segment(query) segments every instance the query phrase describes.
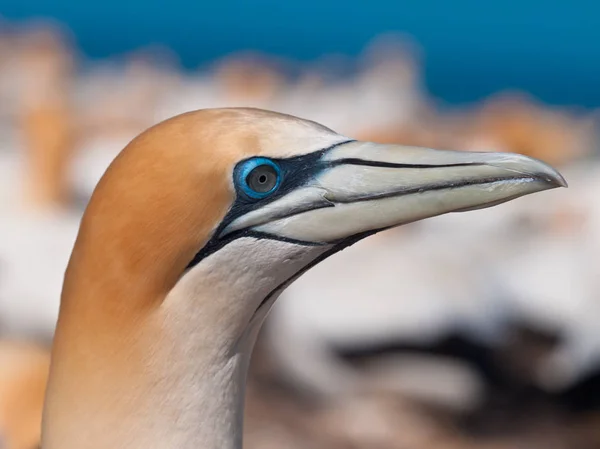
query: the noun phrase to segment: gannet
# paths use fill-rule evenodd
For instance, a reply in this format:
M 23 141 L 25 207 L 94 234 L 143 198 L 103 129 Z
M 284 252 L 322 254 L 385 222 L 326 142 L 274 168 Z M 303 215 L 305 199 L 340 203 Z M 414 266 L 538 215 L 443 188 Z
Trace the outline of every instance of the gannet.
M 258 109 L 197 110 L 167 120 L 138 135 L 113 161 L 98 184 L 87 206 L 65 275 L 43 416 L 42 441 L 43 449 L 144 448 L 241 448 L 246 373 L 256 336 L 273 302 L 290 283 L 325 258 L 380 230 L 445 213 L 487 207 L 528 194 L 567 185 L 558 172 L 542 162 L 514 154 L 456 152 L 355 141 L 314 122 Z

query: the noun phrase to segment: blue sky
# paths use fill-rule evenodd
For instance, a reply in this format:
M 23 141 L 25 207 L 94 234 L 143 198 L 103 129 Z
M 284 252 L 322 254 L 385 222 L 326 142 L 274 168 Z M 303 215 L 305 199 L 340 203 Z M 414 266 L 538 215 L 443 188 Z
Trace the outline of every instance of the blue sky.
M 300 60 L 311 60 L 327 53 L 358 54 L 371 39 L 381 33 L 399 31 L 411 34 L 423 48 L 426 82 L 433 94 L 451 102 L 472 101 L 499 89 L 520 88 L 552 103 L 600 106 L 600 4 L 593 1 L 573 0 L 569 1 L 541 0 L 501 1 L 491 0 L 335 1 L 313 0 L 296 1 L 272 0 L 201 1 L 107 0 L 95 2 L 67 0 L 0 0 L 0 15 L 12 20 L 40 17 L 52 17 L 69 26 L 82 50 L 92 57 L 105 57 L 155 43 L 167 45 L 177 52 L 186 66 L 191 67 L 237 50 L 252 49 Z

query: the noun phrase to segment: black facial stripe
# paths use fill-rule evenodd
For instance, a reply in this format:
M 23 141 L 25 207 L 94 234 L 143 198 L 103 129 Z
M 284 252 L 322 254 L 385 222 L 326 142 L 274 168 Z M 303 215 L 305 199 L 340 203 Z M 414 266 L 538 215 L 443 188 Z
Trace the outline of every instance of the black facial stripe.
M 536 179 L 530 176 L 523 176 L 521 177 L 512 177 L 508 178 L 504 177 L 492 177 L 483 179 L 462 181 L 460 182 L 451 182 L 432 184 L 426 184 L 419 186 L 412 187 L 404 189 L 400 189 L 375 195 L 359 195 L 341 200 L 333 200 L 334 203 L 341 204 L 345 204 L 366 201 L 402 196 L 429 191 L 447 190 L 474 185 L 480 185 L 491 184 L 504 181 L 514 181 L 521 180 L 526 181 L 528 180 L 533 181 Z
M 337 147 L 355 141 L 350 139 L 340 142 L 321 150 L 308 154 L 285 159 L 270 159 L 278 164 L 281 170 L 283 181 L 278 190 L 264 199 L 257 200 L 250 198 L 236 185 L 236 200 L 214 233 L 212 237 L 206 244 L 194 257 L 185 269 L 190 269 L 206 257 L 222 248 L 230 242 L 242 236 L 253 236 L 259 238 L 270 238 L 276 240 L 288 241 L 304 245 L 318 245 L 320 243 L 295 241 L 247 230 L 232 233 L 222 238 L 218 238 L 224 228 L 237 218 L 251 211 L 260 203 L 261 207 L 282 197 L 299 187 L 305 184 L 320 171 L 328 167 L 330 165 L 320 163 L 322 156 L 327 152 Z M 299 208 L 290 212 L 274 218 L 284 218 L 289 215 L 294 215 L 304 211 Z M 233 175 L 235 179 L 244 160 L 236 165 Z M 332 207 L 334 205 L 324 200 L 320 207 Z M 311 205 L 311 210 L 320 206 Z
M 487 164 L 481 163 L 465 163 L 443 164 L 436 165 L 424 164 L 415 164 L 395 163 L 379 161 L 359 159 L 360 158 L 347 158 L 337 160 L 329 161 L 330 166 L 347 165 L 358 165 L 387 168 L 405 168 L 418 169 L 441 168 L 445 168 L 469 166 L 482 166 Z
M 260 232 L 248 229 L 244 229 L 232 233 L 220 239 L 216 238 L 212 238 L 195 256 L 185 269 L 188 270 L 205 258 L 216 252 L 235 240 L 242 237 L 251 237 L 257 239 L 268 239 L 305 246 L 322 246 L 327 244 L 325 243 L 304 241 Z

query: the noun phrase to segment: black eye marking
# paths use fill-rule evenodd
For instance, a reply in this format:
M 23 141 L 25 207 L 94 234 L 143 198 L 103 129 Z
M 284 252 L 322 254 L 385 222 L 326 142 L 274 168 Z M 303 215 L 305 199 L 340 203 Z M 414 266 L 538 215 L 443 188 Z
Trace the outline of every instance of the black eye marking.
M 218 237 L 224 228 L 237 218 L 256 208 L 261 207 L 284 196 L 299 187 L 304 185 L 321 171 L 331 166 L 331 163 L 321 161 L 324 154 L 337 147 L 347 143 L 354 142 L 354 140 L 346 140 L 333 145 L 327 148 L 304 155 L 283 159 L 250 158 L 239 162 L 235 167 L 233 175 L 236 192 L 236 199 L 221 223 L 215 231 L 212 237 L 200 251 L 195 255 L 186 268 L 187 271 L 206 257 L 222 248 L 227 244 L 240 237 L 249 236 L 261 239 L 269 238 L 307 246 L 321 245 L 322 243 L 298 241 L 247 230 L 241 230 L 230 234 L 222 238 Z M 278 167 L 281 180 L 278 186 L 262 198 L 256 198 L 249 195 L 240 181 L 244 169 L 250 161 L 260 159 L 270 161 Z M 246 183 L 250 182 L 247 178 L 253 167 L 246 174 Z

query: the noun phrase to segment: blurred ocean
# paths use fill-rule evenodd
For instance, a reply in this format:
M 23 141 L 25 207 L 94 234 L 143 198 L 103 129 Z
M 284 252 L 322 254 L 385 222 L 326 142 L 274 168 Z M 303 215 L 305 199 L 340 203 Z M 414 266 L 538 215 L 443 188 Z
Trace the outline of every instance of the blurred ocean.
M 313 61 L 324 55 L 356 56 L 375 37 L 383 31 L 405 33 L 412 36 L 426 55 L 423 65 L 426 86 L 432 95 L 450 103 L 473 102 L 500 90 L 513 89 L 524 90 L 547 103 L 593 107 L 600 107 L 600 25 L 600 3 L 589 0 L 521 0 L 518 4 L 495 0 L 410 1 L 376 0 L 360 2 L 309 0 L 290 2 L 275 0 L 191 2 L 184 0 L 159 1 L 153 0 L 106 0 L 99 2 L 78 2 L 70 0 L 0 0 L 0 16 L 11 22 L 34 16 L 53 18 L 70 28 L 79 47 L 91 58 L 101 58 L 130 51 L 159 42 L 177 53 L 183 66 L 190 69 L 224 55 L 242 49 L 254 50 L 298 61 Z

